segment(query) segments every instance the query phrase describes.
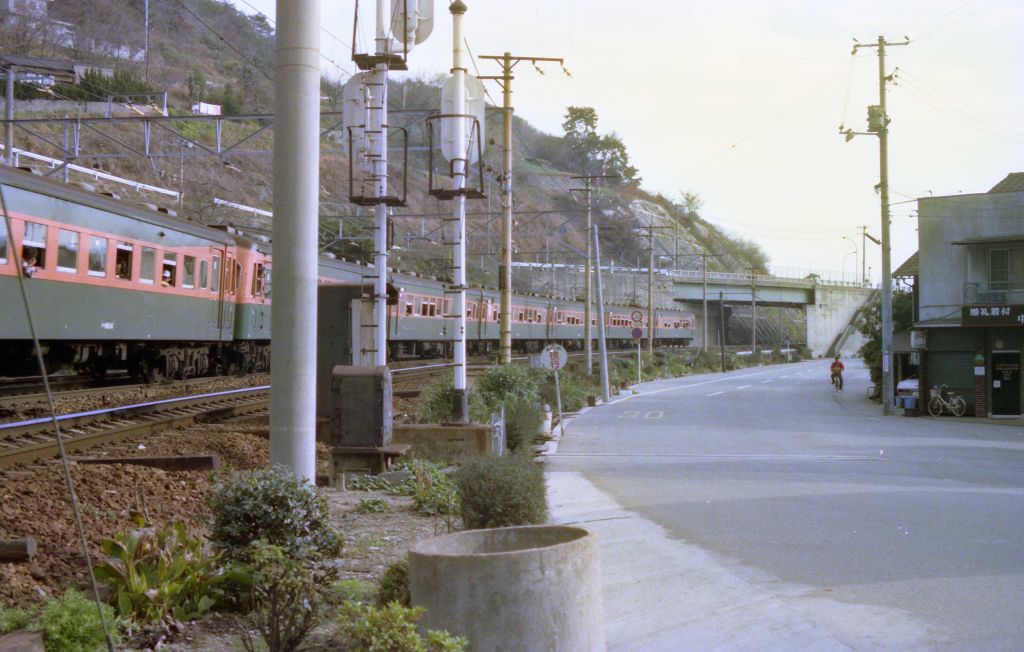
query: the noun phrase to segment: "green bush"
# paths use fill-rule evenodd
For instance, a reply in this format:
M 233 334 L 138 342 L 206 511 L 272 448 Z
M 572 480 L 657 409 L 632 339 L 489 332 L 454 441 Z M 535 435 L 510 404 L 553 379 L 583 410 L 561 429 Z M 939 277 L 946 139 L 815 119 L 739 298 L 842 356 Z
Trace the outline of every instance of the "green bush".
M 210 538 L 216 549 L 224 552 L 226 557 L 233 560 L 247 561 L 251 543 L 263 539 L 269 544 L 282 547 L 288 555 L 314 561 L 335 558 L 341 553 L 342 539 L 331 523 L 327 502 L 314 487 L 297 479 L 289 469 L 279 466 L 269 468 L 243 471 L 216 479 L 207 498 L 214 517 Z
M 384 606 L 393 601 L 405 607 L 411 607 L 411 598 L 409 584 L 409 569 L 407 560 L 401 560 L 388 566 L 380 580 L 377 601 L 378 606 Z
M 452 374 L 446 374 L 426 385 L 421 391 L 416 410 L 416 420 L 421 423 L 443 423 L 451 420 L 454 396 L 454 382 Z
M 112 600 L 120 616 L 145 624 L 167 624 L 195 620 L 226 597 L 222 587 L 229 575 L 218 569 L 219 555 L 204 556 L 202 539 L 189 537 L 184 523 L 172 523 L 161 529 L 147 528 L 140 518 L 138 530 L 103 541 L 101 545 L 107 559 L 96 567 L 96 578 L 112 589 Z
M 311 570 L 303 561 L 288 555 L 283 547 L 260 541 L 251 545 L 248 555 L 250 561 L 247 566 L 252 582 L 248 603 L 249 611 L 246 623 L 256 629 L 269 652 L 291 652 L 297 648 L 315 625 L 322 597 L 319 583 Z M 253 638 L 248 626 L 242 628 L 242 642 L 247 652 L 253 652 L 262 649 Z
M 422 608 L 407 608 L 395 602 L 390 603 L 383 607 L 376 607 L 347 601 L 339 611 L 340 634 L 351 652 L 460 652 L 465 649 L 466 639 L 459 637 L 454 637 L 443 631 L 428 630 L 426 639 L 417 632 L 416 622 L 424 612 Z
M 493 456 L 482 456 L 470 459 L 459 470 L 457 477 L 462 519 L 467 528 L 473 529 L 544 523 L 547 517 L 546 485 L 542 467 L 526 454 L 518 453 L 501 457 Z
M 33 629 L 43 631 L 46 652 L 101 652 L 107 649 L 102 623 L 96 603 L 74 589 L 69 589 L 58 599 L 49 599 L 43 608 L 38 621 L 33 625 Z M 116 646 L 120 643 L 119 630 L 122 624 L 116 617 L 112 608 L 108 605 L 100 603 L 99 608 L 103 613 L 103 619 L 110 631 L 111 638 Z
M 495 412 L 503 401 L 507 404 L 510 400 L 521 399 L 535 402 L 539 399 L 540 375 L 521 365 L 508 364 L 489 367 L 476 381 L 475 389 L 487 410 Z
M 521 397 L 513 397 L 505 402 L 505 434 L 508 447 L 511 451 L 526 450 L 532 444 L 538 433 L 543 420 L 537 403 L 529 398 Z
M 7 633 L 23 628 L 31 621 L 32 616 L 30 612 L 25 610 L 4 607 L 0 604 L 0 636 Z

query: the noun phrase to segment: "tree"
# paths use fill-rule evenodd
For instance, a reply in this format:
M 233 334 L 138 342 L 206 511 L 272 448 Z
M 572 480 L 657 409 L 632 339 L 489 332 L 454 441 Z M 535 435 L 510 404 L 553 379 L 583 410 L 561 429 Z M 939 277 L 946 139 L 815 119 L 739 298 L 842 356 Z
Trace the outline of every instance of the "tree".
M 631 165 L 626 148 L 620 137 L 615 132 L 602 136 L 597 133 L 597 115 L 595 109 L 588 107 L 579 107 L 569 106 L 563 124 L 564 138 L 571 153 L 572 164 L 584 174 L 597 173 L 615 175 L 623 182 L 639 186 L 638 169 Z
M 858 351 L 864 360 L 869 369 L 872 382 L 877 386 L 881 385 L 882 370 L 881 313 L 881 296 L 878 292 L 864 307 L 856 325 L 859 331 L 865 337 L 865 342 Z M 913 293 L 899 290 L 893 292 L 893 332 L 900 332 L 910 329 L 913 325 Z

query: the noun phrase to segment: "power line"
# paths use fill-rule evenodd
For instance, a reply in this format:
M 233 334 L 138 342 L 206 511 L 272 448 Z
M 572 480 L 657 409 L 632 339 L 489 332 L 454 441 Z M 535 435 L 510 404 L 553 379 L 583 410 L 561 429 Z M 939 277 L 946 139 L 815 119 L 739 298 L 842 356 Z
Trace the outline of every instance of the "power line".
M 247 56 L 243 52 L 228 41 L 215 29 L 207 23 L 181 0 L 172 0 L 214 35 L 231 50 L 243 60 L 254 68 L 270 81 L 273 81 L 273 77 Z

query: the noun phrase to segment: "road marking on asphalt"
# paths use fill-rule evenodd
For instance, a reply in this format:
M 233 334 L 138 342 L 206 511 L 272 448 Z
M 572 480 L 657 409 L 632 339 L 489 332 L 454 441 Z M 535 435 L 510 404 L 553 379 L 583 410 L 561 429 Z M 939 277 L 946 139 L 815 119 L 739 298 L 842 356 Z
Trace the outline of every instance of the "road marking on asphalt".
M 707 394 L 708 397 L 720 395 L 724 393 L 724 391 L 718 391 L 720 392 L 710 393 L 712 394 Z
M 661 411 L 649 411 L 644 414 L 644 419 L 650 419 L 654 420 L 663 418 L 665 412 Z
M 747 384 L 749 385 L 743 385 L 738 387 L 737 389 L 743 389 L 751 387 L 751 385 Z

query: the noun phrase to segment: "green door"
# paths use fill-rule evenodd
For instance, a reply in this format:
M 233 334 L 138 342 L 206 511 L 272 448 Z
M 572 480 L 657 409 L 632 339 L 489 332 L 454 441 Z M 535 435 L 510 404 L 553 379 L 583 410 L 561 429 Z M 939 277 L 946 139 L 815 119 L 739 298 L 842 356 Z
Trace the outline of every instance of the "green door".
M 1021 354 L 1017 352 L 992 352 L 992 415 L 1021 415 Z

